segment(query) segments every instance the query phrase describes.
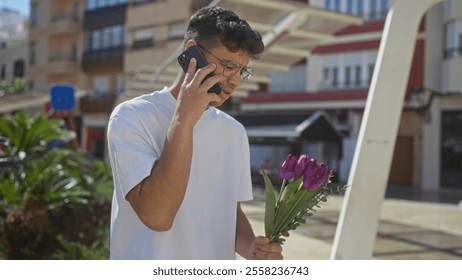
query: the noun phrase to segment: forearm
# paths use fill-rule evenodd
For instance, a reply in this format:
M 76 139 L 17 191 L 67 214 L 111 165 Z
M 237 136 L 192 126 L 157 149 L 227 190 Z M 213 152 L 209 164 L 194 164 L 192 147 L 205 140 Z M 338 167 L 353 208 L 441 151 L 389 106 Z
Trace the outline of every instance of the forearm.
M 246 259 L 251 259 L 253 258 L 252 254 L 252 250 L 250 250 L 252 243 L 255 239 L 255 235 L 252 228 L 250 223 L 246 216 L 243 212 L 241 208 L 240 203 L 238 203 L 237 210 L 236 234 L 235 250 L 238 254 Z
M 192 155 L 192 141 L 193 125 L 186 123 L 181 123 L 175 116 L 168 131 L 163 151 L 159 159 L 151 170 L 151 174 L 140 184 L 132 190 L 127 198 L 138 215 L 145 225 L 154 230 L 163 231 L 170 229 L 177 212 L 183 200 L 189 178 Z

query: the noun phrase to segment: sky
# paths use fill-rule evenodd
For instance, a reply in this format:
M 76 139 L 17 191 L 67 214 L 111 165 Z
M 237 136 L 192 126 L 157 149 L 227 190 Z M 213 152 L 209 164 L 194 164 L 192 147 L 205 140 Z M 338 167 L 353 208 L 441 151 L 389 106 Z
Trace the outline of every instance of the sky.
M 29 16 L 30 10 L 30 3 L 29 5 L 30 0 L 0 0 L 0 8 L 2 8 L 4 7 L 19 11 L 21 15 L 28 16 Z

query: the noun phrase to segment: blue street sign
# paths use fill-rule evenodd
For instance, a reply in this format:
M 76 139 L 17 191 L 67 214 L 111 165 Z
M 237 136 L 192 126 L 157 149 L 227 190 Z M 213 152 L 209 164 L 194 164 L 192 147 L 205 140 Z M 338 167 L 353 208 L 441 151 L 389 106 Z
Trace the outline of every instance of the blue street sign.
M 62 85 L 56 84 L 58 85 L 53 85 L 51 88 L 51 105 L 53 109 L 58 110 L 63 110 L 68 111 L 72 110 L 75 106 L 75 91 L 73 87 L 69 85 Z

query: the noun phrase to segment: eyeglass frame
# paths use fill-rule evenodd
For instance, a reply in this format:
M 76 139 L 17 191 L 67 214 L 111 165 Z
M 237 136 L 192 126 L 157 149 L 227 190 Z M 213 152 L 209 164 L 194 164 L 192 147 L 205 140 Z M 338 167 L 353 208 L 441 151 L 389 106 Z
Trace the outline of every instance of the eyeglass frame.
M 229 77 L 234 75 L 239 72 L 239 69 L 241 71 L 240 76 L 241 81 L 244 82 L 248 80 L 252 77 L 253 73 L 253 68 L 240 64 L 234 61 L 225 61 L 221 59 L 199 44 L 197 44 L 198 47 L 219 61 L 223 66 L 223 74 L 225 77 Z M 238 70 L 237 71 L 233 70 L 232 69 L 232 74 L 226 75 L 225 74 L 225 70 L 229 68 L 226 66 L 230 64 L 230 63 L 234 65 Z

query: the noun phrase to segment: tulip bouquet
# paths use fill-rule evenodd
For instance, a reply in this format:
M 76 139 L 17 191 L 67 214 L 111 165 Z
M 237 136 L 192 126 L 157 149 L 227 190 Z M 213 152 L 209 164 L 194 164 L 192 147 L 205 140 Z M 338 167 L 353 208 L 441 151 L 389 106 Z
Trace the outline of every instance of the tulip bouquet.
M 269 178 L 265 172 L 262 172 L 265 184 L 266 192 L 265 223 L 265 236 L 272 242 L 282 244 L 286 240 L 282 237 L 289 237 L 289 230 L 294 230 L 302 223 L 306 223 L 305 216 L 310 216 L 315 207 L 319 207 L 318 203 L 327 201 L 327 197 L 335 192 L 326 188 L 332 176 L 332 173 L 325 164 L 317 164 L 316 160 L 306 155 L 297 156 L 295 155 L 289 155 L 283 164 L 280 171 L 279 176 L 283 180 L 278 196 Z M 341 192 L 344 188 L 337 188 L 337 192 Z

